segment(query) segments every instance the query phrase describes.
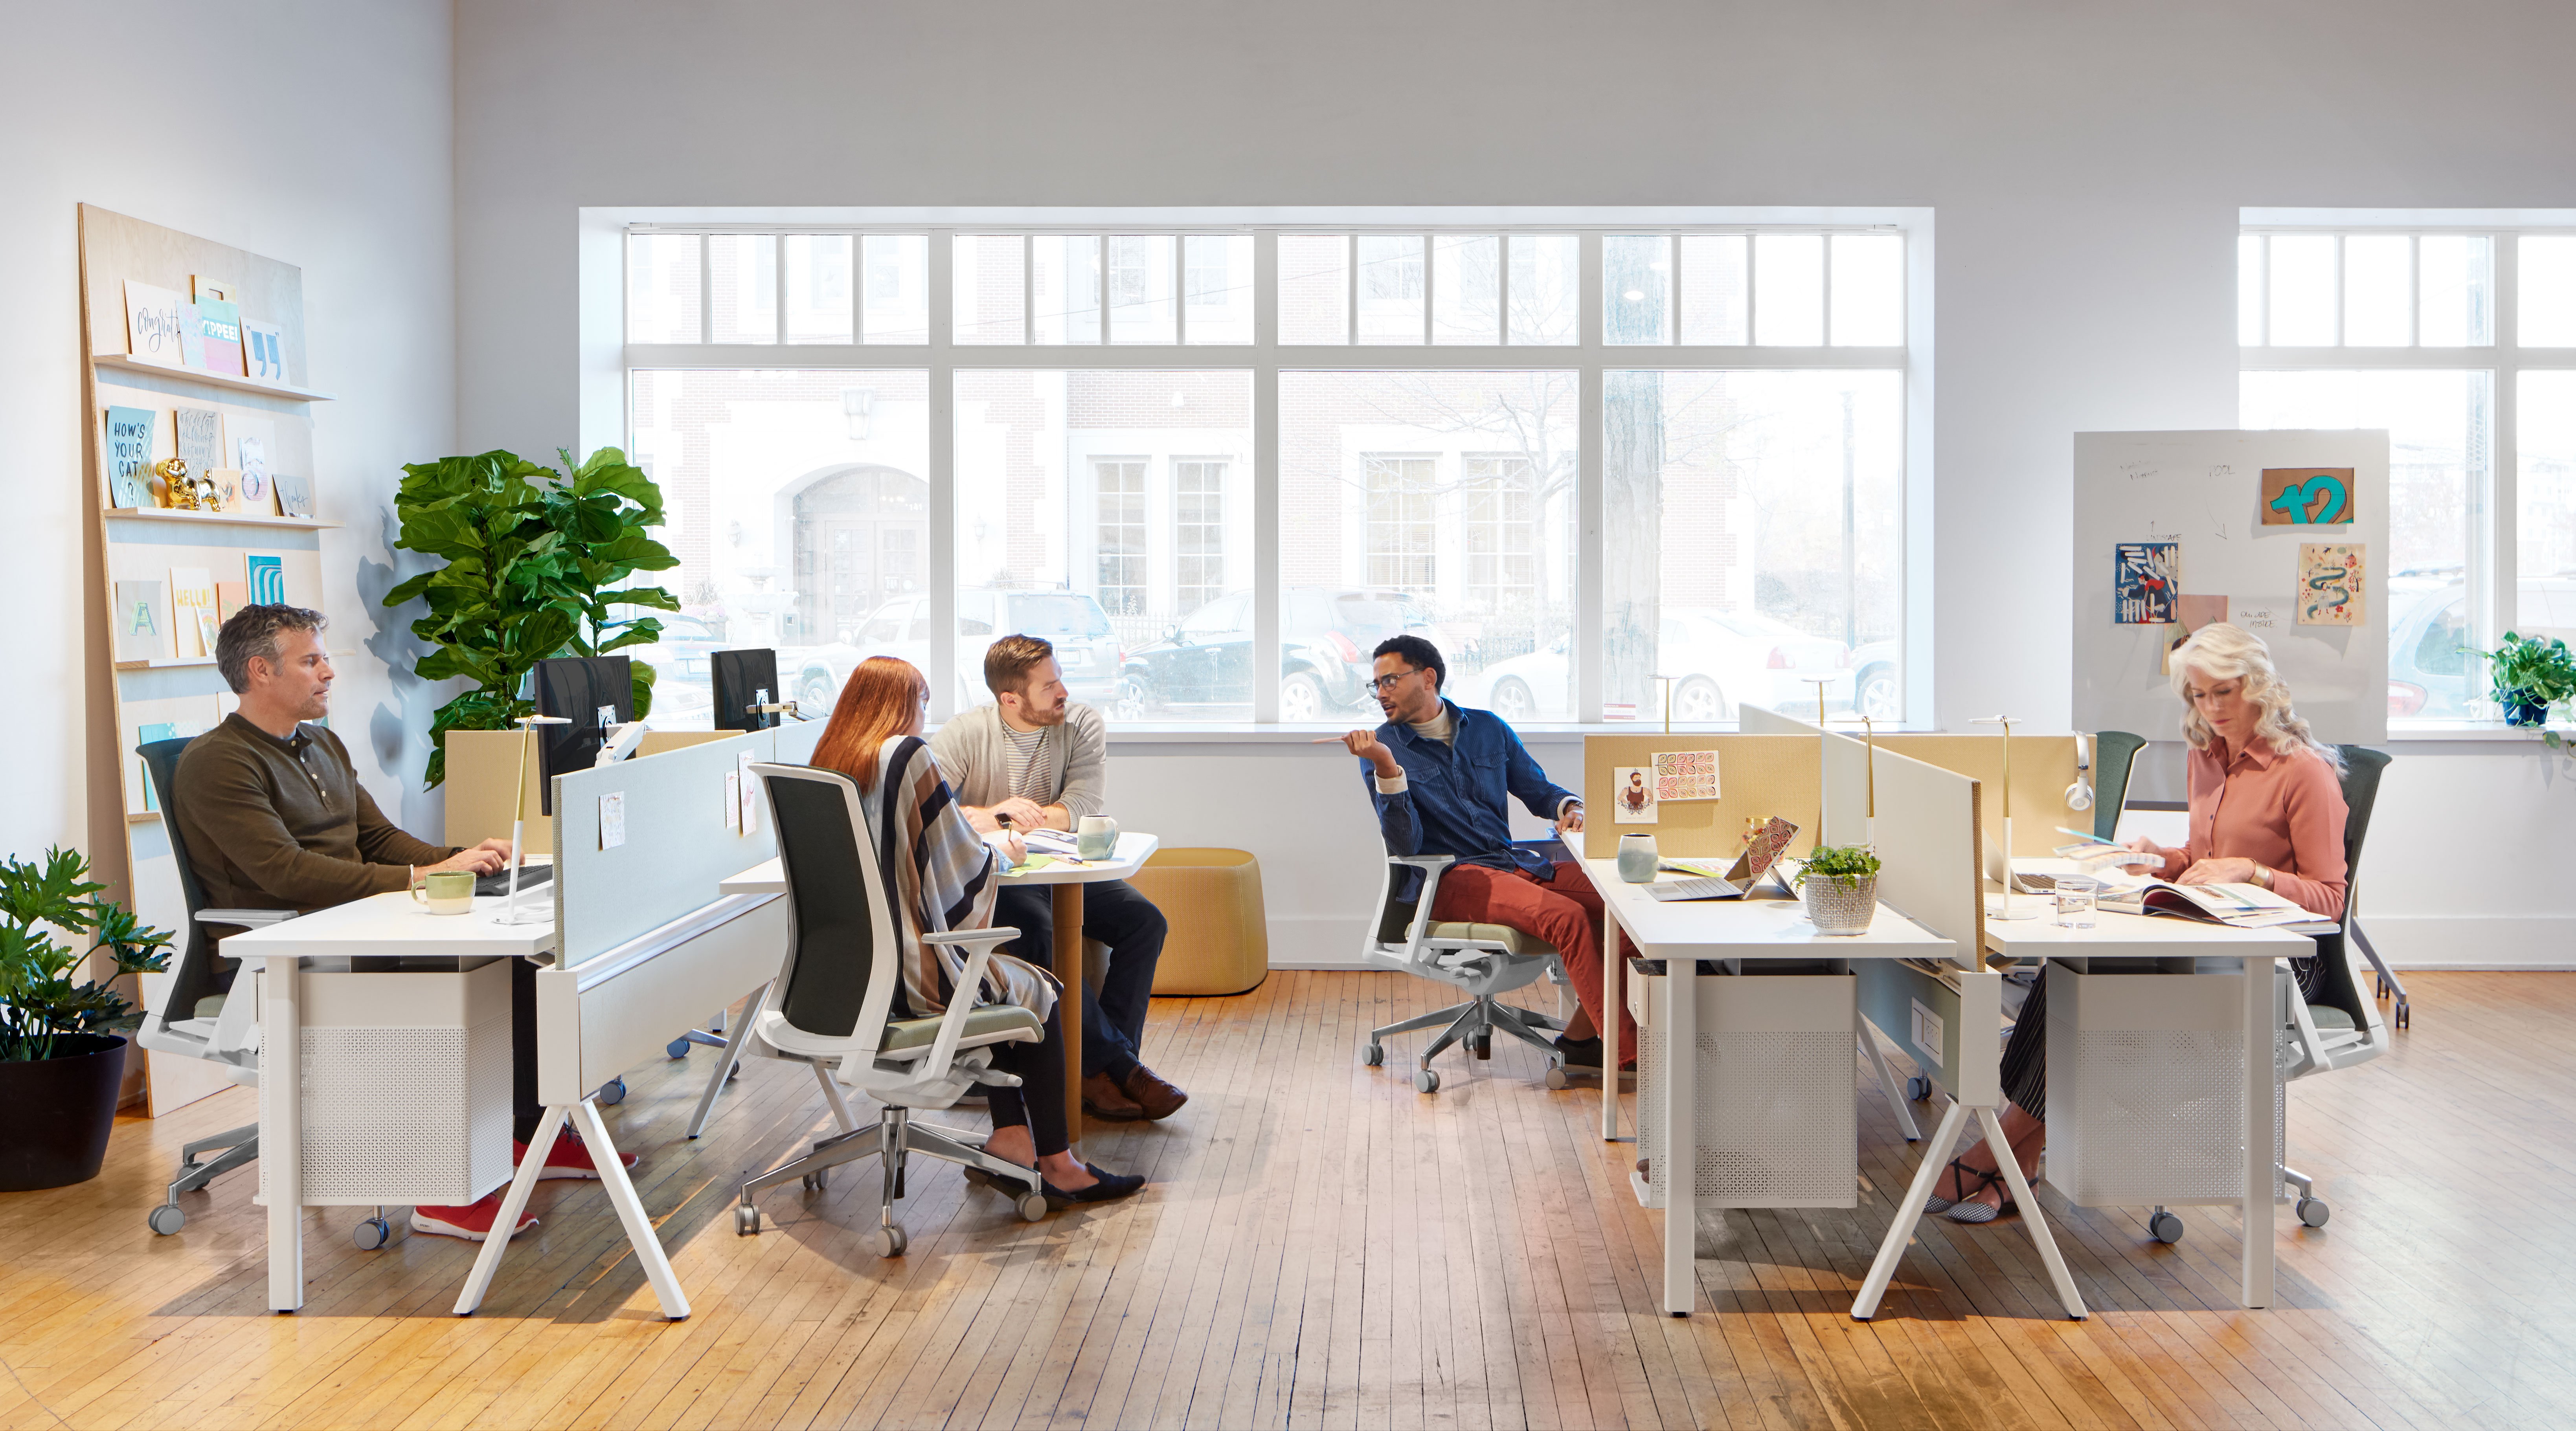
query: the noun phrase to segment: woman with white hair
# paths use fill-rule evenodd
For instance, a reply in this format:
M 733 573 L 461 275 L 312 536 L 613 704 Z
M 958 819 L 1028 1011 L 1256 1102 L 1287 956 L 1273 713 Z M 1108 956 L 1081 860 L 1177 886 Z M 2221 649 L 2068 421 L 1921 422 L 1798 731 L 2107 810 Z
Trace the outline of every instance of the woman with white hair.
M 2340 752 L 2317 741 L 2298 715 L 2262 640 L 2228 623 L 2204 626 L 2172 653 L 2172 689 L 2185 706 L 2180 723 L 2187 744 L 2188 840 L 2172 849 L 2140 837 L 2128 845 L 2161 877 L 2179 884 L 2249 883 L 2274 891 L 2325 920 L 2341 917 L 2348 887 L 2344 843 L 2347 808 L 2340 790 Z M 2010 1102 L 2000 1122 L 2025 1178 L 2036 1168 L 2044 1144 L 2046 976 L 2044 968 L 2016 1022 L 2000 1071 Z M 1962 1223 L 1987 1223 L 2011 1210 L 2006 1185 L 1981 1140 L 1966 1154 L 1953 1160 L 1926 1209 Z M 2304 992 L 2313 994 L 2320 960 L 2293 959 Z

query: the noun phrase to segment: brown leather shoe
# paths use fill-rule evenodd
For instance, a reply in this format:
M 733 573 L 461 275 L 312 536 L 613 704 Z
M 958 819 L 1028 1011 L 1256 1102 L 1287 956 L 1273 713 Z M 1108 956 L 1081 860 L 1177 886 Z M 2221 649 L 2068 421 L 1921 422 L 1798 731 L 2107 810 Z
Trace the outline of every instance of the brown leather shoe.
M 1172 1115 L 1188 1101 L 1188 1094 L 1140 1064 L 1123 1080 L 1124 1091 L 1140 1109 L 1142 1116 L 1149 1120 L 1159 1121 Z
M 1104 1073 L 1085 1077 L 1081 1084 L 1082 1105 L 1087 1115 L 1109 1121 L 1137 1121 L 1148 1117 L 1147 1110 L 1131 1098 Z

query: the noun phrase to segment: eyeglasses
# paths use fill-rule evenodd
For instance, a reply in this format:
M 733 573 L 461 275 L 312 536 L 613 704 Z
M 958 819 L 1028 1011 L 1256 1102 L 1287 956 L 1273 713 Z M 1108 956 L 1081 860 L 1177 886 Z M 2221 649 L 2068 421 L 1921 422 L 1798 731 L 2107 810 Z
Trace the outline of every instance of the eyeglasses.
M 1379 676 L 1369 682 L 1370 687 L 1380 693 L 1389 692 L 1407 676 L 1417 674 L 1420 668 Z

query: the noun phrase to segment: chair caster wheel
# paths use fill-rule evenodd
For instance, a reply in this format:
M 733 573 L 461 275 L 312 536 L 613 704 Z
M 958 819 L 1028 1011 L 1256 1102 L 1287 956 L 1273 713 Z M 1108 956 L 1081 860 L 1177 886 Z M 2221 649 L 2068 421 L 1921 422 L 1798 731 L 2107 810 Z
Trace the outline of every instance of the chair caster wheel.
M 737 1061 L 728 1071 L 726 1077 L 728 1083 L 740 1077 L 742 1065 Z
M 760 1230 L 760 1214 L 757 1207 L 747 1204 L 738 1206 L 735 1213 L 735 1218 L 737 1234 L 741 1236 L 756 1236 Z
M 2331 1214 L 2331 1208 L 2324 1200 L 2311 1196 L 2300 1198 L 2296 1204 L 2296 1212 L 2301 1223 L 2310 1228 L 2321 1228 L 2328 1224 Z
M 1364 1046 L 1361 1055 L 1364 1066 L 1375 1067 L 1382 1066 L 1385 1060 L 1385 1052 L 1381 1044 L 1372 1043 Z
M 1480 1060 L 1491 1060 L 1491 1040 L 1489 1035 L 1478 1035 L 1468 1042 L 1473 1057 Z
M 908 1235 L 901 1226 L 887 1226 L 880 1229 L 877 1239 L 881 1256 L 888 1258 L 901 1257 L 908 1247 Z
M 828 1190 L 828 1169 L 800 1175 L 800 1185 L 806 1192 L 823 1192 Z
M 623 1102 L 627 1094 L 627 1088 L 621 1076 L 602 1086 L 595 1094 L 596 1101 L 603 1106 L 614 1106 Z
M 1562 1090 L 1572 1086 L 1572 1079 L 1560 1065 L 1550 1064 L 1544 1076 L 1544 1085 L 1551 1090 Z
M 1435 1093 L 1440 1088 L 1440 1077 L 1436 1071 L 1427 1068 L 1418 1070 L 1413 1080 L 1418 1092 L 1425 1094 Z
M 390 1240 L 390 1227 L 387 1221 L 379 1217 L 361 1221 L 352 1231 L 353 1246 L 362 1251 L 374 1251 L 383 1248 Z
M 175 1204 L 165 1204 L 152 1208 L 147 1216 L 147 1224 L 153 1233 L 164 1236 L 175 1235 L 185 1226 L 187 1219 L 185 1211 Z
M 2149 1231 L 2158 1241 L 2167 1244 L 2178 1243 L 2183 1237 L 2186 1229 L 2184 1221 L 2177 1215 L 2168 1211 L 2158 1211 L 2150 1218 Z
M 691 1040 L 684 1035 L 666 1045 L 666 1054 L 668 1058 L 675 1061 L 687 1058 L 691 1047 Z
M 1043 1194 L 1032 1191 L 1020 1195 L 1016 1202 L 1017 1212 L 1025 1222 L 1033 1223 L 1043 1220 L 1050 1209 Z
M 1920 1074 L 1908 1077 L 1905 1086 L 1905 1094 L 1908 1101 L 1919 1102 L 1926 1100 L 1931 1096 L 1932 1088 L 1928 1079 Z

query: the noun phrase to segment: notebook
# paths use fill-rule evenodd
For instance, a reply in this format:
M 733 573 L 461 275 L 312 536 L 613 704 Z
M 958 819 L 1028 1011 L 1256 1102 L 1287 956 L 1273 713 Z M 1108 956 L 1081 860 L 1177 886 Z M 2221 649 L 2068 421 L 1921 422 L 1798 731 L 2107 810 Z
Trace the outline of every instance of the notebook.
M 1658 882 L 1646 887 L 1649 896 L 1660 901 L 1743 898 L 1771 871 L 1800 828 L 1784 819 L 1774 816 L 1755 836 L 1735 862 L 1720 874 L 1709 867 L 1676 861 L 1664 861 L 1661 868 L 1686 875 L 1684 879 Z

